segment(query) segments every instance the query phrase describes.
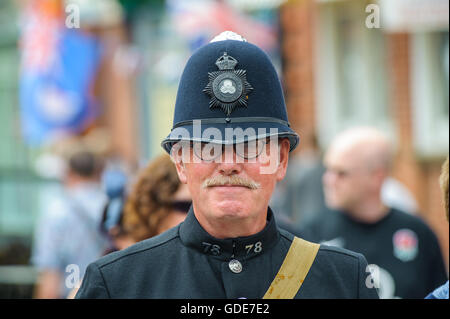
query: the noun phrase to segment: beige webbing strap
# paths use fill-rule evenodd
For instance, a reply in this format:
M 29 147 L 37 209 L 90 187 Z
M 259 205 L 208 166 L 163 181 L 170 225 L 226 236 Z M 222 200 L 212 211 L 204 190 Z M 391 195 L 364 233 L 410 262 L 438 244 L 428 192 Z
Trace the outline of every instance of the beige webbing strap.
M 314 261 L 320 246 L 321 245 L 309 242 L 295 236 L 294 239 L 282 264 L 277 274 L 263 298 L 264 299 L 290 299 L 294 298 L 300 288 L 310 269 Z

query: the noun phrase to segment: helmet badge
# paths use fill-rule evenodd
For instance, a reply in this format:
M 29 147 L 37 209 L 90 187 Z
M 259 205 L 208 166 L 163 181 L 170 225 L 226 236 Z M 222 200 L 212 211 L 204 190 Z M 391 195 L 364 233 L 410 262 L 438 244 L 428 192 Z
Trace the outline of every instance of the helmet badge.
M 211 97 L 209 104 L 210 109 L 217 108 L 221 108 L 228 117 L 236 107 L 247 107 L 248 94 L 254 89 L 248 82 L 246 78 L 246 70 L 241 69 L 235 70 L 235 68 L 238 63 L 236 59 L 224 52 L 224 54 L 216 60 L 216 64 L 220 71 L 208 72 L 209 81 L 207 86 L 202 90 Z

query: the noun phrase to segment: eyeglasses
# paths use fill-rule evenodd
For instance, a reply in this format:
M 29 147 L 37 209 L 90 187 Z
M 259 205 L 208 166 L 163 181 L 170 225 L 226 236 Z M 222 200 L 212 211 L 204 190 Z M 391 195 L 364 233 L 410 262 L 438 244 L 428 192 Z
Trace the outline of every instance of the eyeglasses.
M 228 149 L 232 148 L 235 153 L 242 158 L 246 160 L 255 159 L 262 154 L 262 152 L 266 149 L 266 145 L 271 142 L 269 138 L 264 138 L 240 143 L 224 145 L 223 144 L 203 142 L 190 142 L 190 146 L 194 151 L 195 155 L 199 158 L 204 161 L 213 161 L 224 153 L 228 147 Z

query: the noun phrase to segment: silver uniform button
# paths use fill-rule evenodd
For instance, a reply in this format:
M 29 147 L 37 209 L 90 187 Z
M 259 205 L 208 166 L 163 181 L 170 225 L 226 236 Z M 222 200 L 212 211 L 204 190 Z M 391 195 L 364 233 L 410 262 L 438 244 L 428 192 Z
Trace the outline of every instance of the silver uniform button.
M 232 272 L 236 273 L 240 273 L 242 270 L 242 265 L 238 260 L 234 259 L 229 262 L 229 267 Z

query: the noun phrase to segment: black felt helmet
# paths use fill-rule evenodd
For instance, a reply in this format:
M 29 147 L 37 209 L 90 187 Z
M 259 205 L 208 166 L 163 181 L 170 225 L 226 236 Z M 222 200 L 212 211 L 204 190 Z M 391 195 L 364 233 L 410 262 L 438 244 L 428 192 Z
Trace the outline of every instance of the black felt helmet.
M 200 48 L 191 56 L 186 65 L 181 78 L 177 94 L 172 131 L 160 144 L 169 154 L 174 143 L 183 140 L 207 142 L 222 144 L 232 144 L 275 136 L 286 137 L 290 140 L 290 150 L 294 149 L 299 143 L 299 135 L 291 129 L 288 120 L 284 97 L 280 82 L 274 67 L 266 53 L 256 46 L 246 41 L 236 34 L 228 32 L 220 36 L 215 40 Z

